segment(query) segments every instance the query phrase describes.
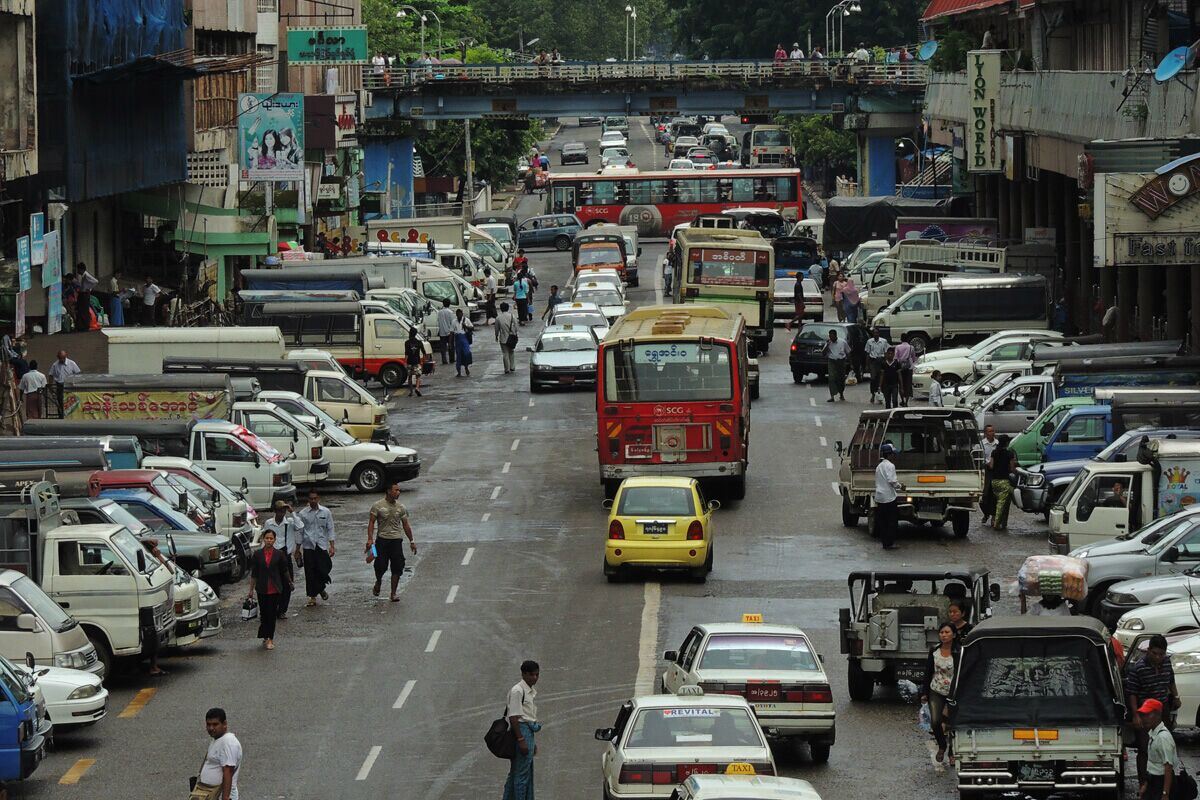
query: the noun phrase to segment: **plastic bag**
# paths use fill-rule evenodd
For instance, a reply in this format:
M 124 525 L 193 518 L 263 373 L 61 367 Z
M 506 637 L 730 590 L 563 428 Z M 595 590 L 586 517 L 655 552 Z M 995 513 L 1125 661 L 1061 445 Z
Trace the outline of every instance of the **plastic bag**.
M 932 734 L 931 714 L 928 703 L 922 703 L 919 708 L 917 726 L 919 730 L 927 734 Z
M 259 614 L 259 607 L 255 598 L 248 598 L 242 603 L 241 616 L 242 621 L 249 621 L 257 618 Z
M 1059 595 L 1067 599 L 1082 601 L 1087 597 L 1087 585 L 1088 565 L 1085 561 L 1067 556 L 1053 555 L 1034 555 L 1025 559 L 1018 573 L 1019 590 L 1028 596 Z

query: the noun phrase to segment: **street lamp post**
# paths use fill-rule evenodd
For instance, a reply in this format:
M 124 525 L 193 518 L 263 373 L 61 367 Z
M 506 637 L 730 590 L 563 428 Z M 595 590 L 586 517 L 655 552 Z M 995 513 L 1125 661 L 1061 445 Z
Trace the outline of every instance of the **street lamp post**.
M 635 7 L 631 13 L 633 24 L 631 60 L 636 60 L 637 56 L 637 13 Z
M 843 11 L 839 21 L 839 52 L 845 53 L 844 42 L 844 18 L 850 16 L 851 13 L 857 13 L 861 11 L 861 7 L 858 0 L 849 0 L 849 2 L 845 3 L 846 7 Z
M 625 61 L 630 61 L 630 24 L 631 16 L 634 12 L 634 8 L 630 5 L 625 6 L 626 20 L 625 43 Z
M 861 11 L 861 6 L 858 0 L 841 0 L 829 10 L 826 16 L 826 39 L 827 57 L 835 52 L 844 53 L 844 18 L 852 13 L 857 13 Z
M 438 57 L 440 58 L 443 50 L 442 23 L 439 16 L 431 10 L 426 12 L 422 12 L 422 18 L 424 22 L 424 15 L 427 14 L 432 15 L 437 23 L 438 29 L 438 36 L 437 40 L 438 44 Z
M 410 11 L 419 17 L 420 23 L 421 51 L 422 57 L 426 53 L 425 40 L 425 27 L 426 17 L 417 9 L 410 5 L 402 5 L 396 13 L 396 18 L 406 18 L 408 11 Z

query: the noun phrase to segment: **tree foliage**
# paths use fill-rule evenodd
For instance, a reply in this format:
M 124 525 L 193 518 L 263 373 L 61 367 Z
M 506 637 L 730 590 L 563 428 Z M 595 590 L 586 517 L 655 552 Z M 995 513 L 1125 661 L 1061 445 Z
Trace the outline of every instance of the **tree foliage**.
M 541 123 L 535 122 L 526 130 L 504 129 L 497 121 L 477 120 L 471 124 L 472 155 L 475 162 L 475 178 L 497 186 L 514 182 L 516 162 L 542 135 Z M 426 174 L 466 176 L 464 123 L 460 121 L 439 121 L 435 129 L 424 133 L 415 143 Z
M 625 54 L 626 28 L 626 5 L 635 7 L 638 15 L 637 24 L 638 54 L 645 54 L 654 48 L 664 48 L 669 42 L 670 6 L 666 0 L 594 0 L 588 2 L 553 0 L 473 0 L 473 5 L 489 23 L 489 42 L 492 46 L 516 50 L 522 42 L 539 39 L 533 48 L 550 50 L 557 47 L 567 60 L 602 60 L 609 58 L 623 59 Z
M 781 115 L 777 123 L 788 127 L 799 163 L 814 166 L 829 166 L 837 168 L 843 168 L 854 165 L 856 161 L 856 141 L 853 132 L 835 129 L 830 115 Z
M 473 4 L 459 0 L 421 0 L 407 4 L 434 13 L 426 14 L 425 31 L 425 49 L 435 55 L 438 47 L 438 25 L 434 14 L 440 17 L 443 53 L 446 57 L 459 57 L 462 39 L 479 43 L 486 41 L 489 26 Z M 396 17 L 399 7 L 406 4 L 396 0 L 361 0 L 362 18 L 368 29 L 368 41 L 372 51 L 381 51 L 405 60 L 419 56 L 421 51 L 421 24 L 419 16 L 409 12 L 403 17 Z

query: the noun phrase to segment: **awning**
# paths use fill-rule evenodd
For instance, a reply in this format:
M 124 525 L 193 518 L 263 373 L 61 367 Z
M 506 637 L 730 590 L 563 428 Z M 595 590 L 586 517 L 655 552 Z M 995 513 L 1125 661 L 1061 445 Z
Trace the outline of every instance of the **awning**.
M 252 53 L 220 57 L 198 57 L 194 50 L 184 49 L 138 58 L 92 72 L 73 75 L 75 80 L 99 83 L 134 79 L 141 76 L 150 77 L 174 77 L 184 80 L 197 78 L 209 74 L 238 72 L 256 68 L 273 62 L 269 55 Z
M 1012 0 L 931 0 L 922 17 L 922 21 L 928 21 L 949 16 L 986 9 L 991 7 L 1009 4 Z

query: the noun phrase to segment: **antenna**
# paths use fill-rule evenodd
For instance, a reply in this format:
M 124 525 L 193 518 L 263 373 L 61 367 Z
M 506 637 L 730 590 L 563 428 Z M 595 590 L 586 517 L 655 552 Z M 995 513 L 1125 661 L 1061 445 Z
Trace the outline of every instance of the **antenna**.
M 1181 46 L 1169 52 L 1158 65 L 1153 74 L 1157 83 L 1165 83 L 1178 76 L 1180 72 L 1192 68 L 1196 60 L 1197 52 L 1200 47 L 1200 40 L 1189 46 Z

